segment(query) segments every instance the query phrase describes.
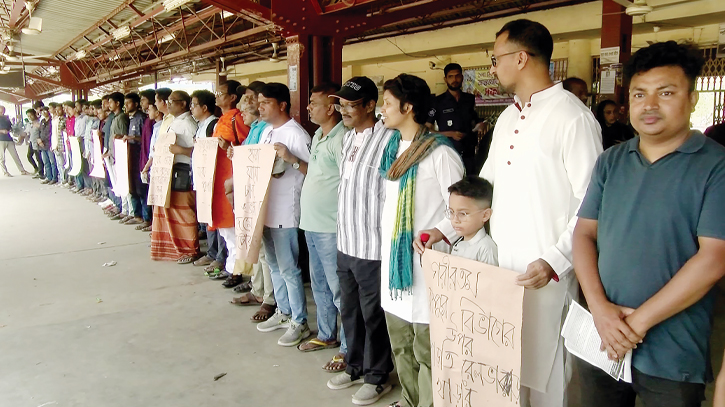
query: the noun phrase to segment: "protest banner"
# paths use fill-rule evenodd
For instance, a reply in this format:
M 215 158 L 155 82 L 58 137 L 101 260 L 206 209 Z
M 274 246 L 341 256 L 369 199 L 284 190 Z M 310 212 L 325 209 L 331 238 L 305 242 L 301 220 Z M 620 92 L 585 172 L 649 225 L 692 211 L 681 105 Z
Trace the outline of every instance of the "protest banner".
M 176 142 L 176 134 L 172 132 L 169 132 L 159 135 L 154 146 L 154 152 L 153 161 L 150 173 L 149 191 L 147 201 L 148 205 L 159 206 L 168 208 L 170 204 L 170 189 L 173 170 L 174 158 L 174 154 L 169 151 L 169 147 Z
M 193 176 L 193 183 L 196 194 L 197 220 L 201 223 L 206 223 L 213 226 L 212 217 L 212 203 L 215 171 L 216 167 L 217 150 L 219 149 L 219 138 L 205 138 L 196 140 L 192 154 Z
M 273 145 L 251 145 L 234 147 L 233 164 L 235 228 L 235 233 L 237 240 L 237 259 L 241 259 L 250 264 L 257 263 L 261 243 L 263 227 L 266 214 L 266 199 L 273 166 L 276 155 Z
M 100 130 L 92 130 L 93 144 L 93 161 L 92 165 L 93 167 L 90 176 L 97 178 L 105 178 L 105 174 L 103 161 L 101 149 L 101 135 Z
M 73 136 L 68 136 L 71 151 L 70 158 L 70 164 L 69 175 L 74 177 L 79 175 L 81 173 L 83 165 L 82 164 L 82 156 L 80 142 L 80 138 Z
M 114 193 L 121 198 L 125 198 L 130 192 L 129 160 L 128 143 L 127 141 L 119 139 L 114 139 L 114 166 L 116 182 L 114 185 Z
M 521 370 L 521 331 L 524 288 L 515 284 L 516 272 L 428 249 L 424 253 L 421 259 L 429 293 L 431 358 L 434 403 L 435 407 L 468 407 L 477 406 L 498 407 L 519 405 L 519 397 Z

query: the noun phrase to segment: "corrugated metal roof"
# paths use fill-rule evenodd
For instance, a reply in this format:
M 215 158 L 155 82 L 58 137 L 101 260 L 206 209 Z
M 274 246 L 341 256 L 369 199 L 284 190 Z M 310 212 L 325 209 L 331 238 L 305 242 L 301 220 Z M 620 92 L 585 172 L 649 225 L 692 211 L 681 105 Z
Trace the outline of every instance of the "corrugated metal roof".
M 24 52 L 34 54 L 52 54 L 58 51 L 86 29 L 92 26 L 115 9 L 124 3 L 124 0 L 65 0 L 61 1 L 40 1 L 32 16 L 43 18 L 42 34 L 32 35 L 21 34 L 22 47 Z

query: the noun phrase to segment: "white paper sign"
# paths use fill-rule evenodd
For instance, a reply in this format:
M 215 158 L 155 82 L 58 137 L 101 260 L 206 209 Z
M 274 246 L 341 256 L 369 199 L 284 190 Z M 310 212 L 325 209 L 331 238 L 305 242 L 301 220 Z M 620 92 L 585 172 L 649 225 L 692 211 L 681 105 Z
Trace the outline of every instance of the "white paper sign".
M 610 95 L 615 94 L 616 82 L 616 70 L 610 70 L 606 69 L 602 71 L 600 86 L 600 94 L 606 95 Z
M 600 51 L 600 65 L 616 64 L 620 63 L 619 59 L 620 51 L 620 47 L 609 47 L 607 48 L 602 48 Z

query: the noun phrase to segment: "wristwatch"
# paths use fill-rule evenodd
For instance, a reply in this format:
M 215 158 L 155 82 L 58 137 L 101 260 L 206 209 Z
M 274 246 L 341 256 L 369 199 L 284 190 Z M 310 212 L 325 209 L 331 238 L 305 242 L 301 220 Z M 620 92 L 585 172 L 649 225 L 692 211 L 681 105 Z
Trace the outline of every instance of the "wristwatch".
M 300 161 L 299 159 L 294 163 L 293 162 L 292 166 L 295 170 L 299 170 L 300 166 Z

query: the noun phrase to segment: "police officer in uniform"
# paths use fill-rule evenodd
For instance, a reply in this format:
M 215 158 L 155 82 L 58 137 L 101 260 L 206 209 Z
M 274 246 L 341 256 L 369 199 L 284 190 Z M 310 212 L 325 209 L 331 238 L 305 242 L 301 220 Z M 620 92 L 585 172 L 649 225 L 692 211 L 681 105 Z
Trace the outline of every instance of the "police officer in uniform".
M 483 131 L 484 125 L 480 123 L 475 108 L 475 98 L 473 94 L 463 92 L 461 88 L 463 80 L 463 74 L 462 67 L 456 63 L 449 63 L 444 69 L 444 77 L 448 90 L 434 99 L 433 106 L 429 112 L 428 127 L 432 129 L 437 123 L 438 132 L 450 138 L 463 160 L 467 174 L 475 173 L 474 165 L 475 151 L 478 141 L 478 133 Z

